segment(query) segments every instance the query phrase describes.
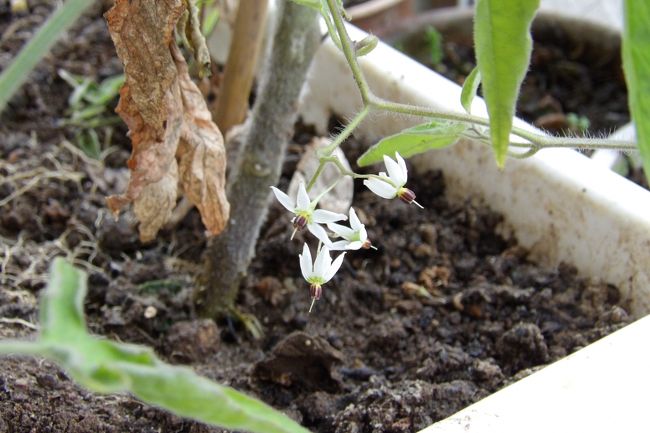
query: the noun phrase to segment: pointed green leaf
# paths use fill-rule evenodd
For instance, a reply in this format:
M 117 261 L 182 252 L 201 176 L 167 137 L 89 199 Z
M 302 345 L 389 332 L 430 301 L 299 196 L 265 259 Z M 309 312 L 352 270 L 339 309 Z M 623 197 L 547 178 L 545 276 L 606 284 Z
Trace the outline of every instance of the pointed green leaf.
M 439 149 L 454 144 L 466 129 L 464 124 L 457 123 L 437 122 L 433 121 L 418 125 L 404 130 L 392 136 L 386 137 L 371 147 L 357 160 L 357 164 L 362 167 L 382 161 L 384 155 L 394 155 L 396 151 L 405 158 L 434 149 Z
M 49 284 L 42 297 L 41 310 L 41 336 L 34 342 L 0 341 L 0 353 L 40 355 L 53 360 L 66 369 L 77 382 L 95 392 L 128 392 L 145 402 L 160 407 L 178 415 L 225 428 L 260 433 L 308 433 L 308 431 L 282 413 L 259 401 L 198 375 L 188 368 L 169 365 L 158 359 L 150 349 L 134 345 L 114 342 L 92 336 L 87 332 L 83 311 L 83 303 L 86 292 L 86 275 L 58 257 L 52 264 Z
M 462 88 L 461 95 L 461 103 L 463 107 L 468 114 L 471 114 L 471 106 L 474 99 L 477 93 L 478 88 L 481 82 L 481 75 L 478 67 L 475 67 L 466 78 Z
M 519 89 L 528 68 L 532 46 L 530 27 L 535 14 L 539 6 L 539 0 L 478 0 L 474 25 L 474 36 L 477 65 L 482 77 L 483 95 L 485 99 L 490 119 L 490 134 L 498 166 L 503 167 L 508 148 L 510 135 Z
M 637 141 L 646 177 L 650 180 L 650 4 L 646 1 L 626 0 L 624 6 L 624 25 L 622 50 L 624 69 L 628 90 L 629 105 L 636 129 Z
M 78 18 L 85 10 L 97 2 L 90 0 L 68 0 L 58 6 L 12 61 L 0 74 L 0 113 L 4 109 L 8 101 L 27 79 L 30 73 L 41 59 L 48 53 L 51 47 Z

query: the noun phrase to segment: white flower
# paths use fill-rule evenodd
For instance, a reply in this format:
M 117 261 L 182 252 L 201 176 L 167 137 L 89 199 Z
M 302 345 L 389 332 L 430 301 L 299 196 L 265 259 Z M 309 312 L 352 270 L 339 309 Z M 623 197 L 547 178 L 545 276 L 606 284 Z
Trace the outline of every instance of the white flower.
M 407 181 L 408 171 L 404 160 L 397 151 L 395 154 L 396 161 L 385 155 L 383 157 L 386 168 L 388 172 L 387 176 L 385 172 L 380 172 L 378 176 L 380 178 L 375 177 L 364 180 L 364 185 L 370 189 L 374 193 L 386 199 L 391 199 L 398 197 L 403 201 L 407 203 L 413 203 L 422 208 L 420 204 L 415 201 L 415 194 L 409 189 L 404 187 Z
M 303 247 L 303 252 L 299 256 L 300 266 L 303 277 L 310 285 L 310 294 L 312 299 L 312 303 L 310 308 L 310 312 L 316 300 L 320 299 L 322 292 L 322 286 L 332 278 L 339 269 L 346 253 L 342 253 L 332 262 L 330 255 L 330 249 L 324 244 L 317 253 L 316 259 L 312 266 L 312 257 L 308 245 L 305 243 Z
M 295 202 L 286 194 L 275 187 L 271 187 L 276 198 L 286 209 L 295 214 L 292 222 L 295 228 L 294 232 L 305 227 L 322 242 L 327 245 L 332 245 L 324 228 L 318 224 L 329 223 L 344 220 L 348 218 L 343 214 L 337 213 L 321 209 L 315 209 L 319 200 L 325 192 L 313 200 L 310 199 L 305 187 L 304 182 L 300 182 Z
M 360 221 L 357 216 L 355 211 L 351 206 L 349 213 L 350 228 L 342 225 L 334 223 L 328 223 L 327 225 L 330 230 L 343 239 L 332 243 L 330 247 L 331 250 L 359 250 L 361 247 L 366 249 L 371 248 L 371 243 L 369 239 L 364 225 Z

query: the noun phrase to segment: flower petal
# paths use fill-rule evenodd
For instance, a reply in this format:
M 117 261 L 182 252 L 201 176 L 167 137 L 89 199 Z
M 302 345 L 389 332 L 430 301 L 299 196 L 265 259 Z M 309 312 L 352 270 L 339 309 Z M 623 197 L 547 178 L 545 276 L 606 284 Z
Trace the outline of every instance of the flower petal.
M 328 269 L 326 275 L 324 275 L 324 283 L 328 282 L 336 273 L 339 269 L 343 261 L 343 259 L 346 253 L 344 252 L 337 257 Z M 329 258 L 329 254 L 328 252 L 328 256 Z
M 365 226 L 362 226 L 359 230 L 359 239 L 362 243 L 365 242 L 368 238 L 367 232 Z
M 298 189 L 297 198 L 297 204 L 296 202 L 297 209 L 303 210 L 307 210 L 308 209 L 310 204 L 310 200 L 307 192 L 305 186 L 304 182 L 300 182 Z
M 397 190 L 389 184 L 385 182 L 375 178 L 373 178 L 364 180 L 364 185 L 370 189 L 374 193 L 379 196 L 388 199 L 396 198 Z
M 347 220 L 347 216 L 343 214 L 333 212 L 322 209 L 317 209 L 312 213 L 314 223 L 327 223 L 344 220 Z
M 288 210 L 292 212 L 294 212 L 296 206 L 295 205 L 294 201 L 286 194 L 277 188 L 273 186 L 271 186 L 271 188 L 276 198 L 282 205 L 284 207 Z
M 342 240 L 334 242 L 329 247 L 331 251 L 337 251 L 346 250 L 350 242 L 346 240 Z
M 363 244 L 363 242 L 359 241 L 354 241 L 352 242 L 351 242 L 347 245 L 346 250 L 358 250 L 362 248 Z
M 358 231 L 363 225 L 360 221 L 354 209 L 354 208 L 351 207 L 349 213 L 350 226 L 354 231 Z
M 352 229 L 339 224 L 333 223 L 327 223 L 327 227 L 338 236 L 347 239 L 351 237 L 355 234 L 355 231 Z
M 399 166 L 404 176 L 404 184 L 408 178 L 408 170 L 404 160 L 398 152 L 396 152 L 395 155 Z
M 305 280 L 309 279 L 313 272 L 312 263 L 312 259 L 310 251 L 306 242 L 303 247 L 303 253 L 299 255 L 300 266 L 302 275 Z
M 396 183 L 398 187 L 403 186 L 406 182 L 406 178 L 400 167 L 398 163 L 389 157 L 384 154 L 384 162 L 391 180 Z
M 327 245 L 323 245 L 318 253 L 318 254 L 314 263 L 314 275 L 318 277 L 325 278 L 325 276 L 328 272 L 330 268 L 331 262 L 330 251 Z
M 318 239 L 324 244 L 328 246 L 332 245 L 331 244 L 331 241 L 328 236 L 327 233 L 323 227 L 317 224 L 313 223 L 307 225 L 308 230 Z

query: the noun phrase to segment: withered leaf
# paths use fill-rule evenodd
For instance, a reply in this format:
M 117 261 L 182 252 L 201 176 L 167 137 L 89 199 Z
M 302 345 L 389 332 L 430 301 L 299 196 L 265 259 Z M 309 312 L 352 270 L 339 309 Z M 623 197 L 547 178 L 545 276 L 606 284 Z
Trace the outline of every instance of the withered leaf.
M 143 241 L 152 240 L 170 216 L 179 194 L 185 194 L 190 201 L 198 207 L 204 223 L 211 234 L 217 234 L 224 229 L 229 213 L 229 205 L 225 195 L 225 170 L 226 158 L 222 135 L 214 123 L 199 90 L 190 78 L 186 62 L 175 43 L 173 31 L 186 6 L 184 0 L 117 0 L 114 6 L 106 15 L 109 27 L 118 55 L 124 64 L 126 81 L 120 93 L 120 101 L 116 110 L 128 126 L 132 145 L 132 153 L 128 163 L 131 176 L 125 194 L 107 197 L 108 206 L 116 215 L 127 203 L 133 203 L 136 216 L 140 223 L 140 236 Z

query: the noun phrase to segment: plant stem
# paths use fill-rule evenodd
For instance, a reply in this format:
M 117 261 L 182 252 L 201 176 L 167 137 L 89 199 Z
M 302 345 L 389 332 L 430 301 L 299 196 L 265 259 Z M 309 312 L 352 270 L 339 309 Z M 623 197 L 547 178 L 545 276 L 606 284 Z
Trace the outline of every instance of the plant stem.
M 79 17 L 86 9 L 95 3 L 93 0 L 67 0 L 64 4 L 58 7 L 50 16 L 44 24 L 21 50 L 13 61 L 0 76 L 0 113 L 4 109 L 8 101 L 27 79 L 30 73 L 41 59 L 48 53 L 51 47 L 59 38 Z
M 366 117 L 369 113 L 369 106 L 367 105 L 359 112 L 355 116 L 327 147 L 326 147 L 321 150 L 321 154 L 324 156 L 330 156 L 334 150 L 340 146 L 352 133 L 360 124 Z
M 278 183 L 283 160 L 297 114 L 296 110 L 299 93 L 305 79 L 308 67 L 319 42 L 319 35 L 315 10 L 284 0 L 278 3 L 277 16 L 279 20 L 266 70 L 259 87 L 259 93 L 254 107 L 251 127 L 240 151 L 238 162 L 231 176 L 229 195 L 231 206 L 231 216 L 227 227 L 220 235 L 211 241 L 204 256 L 205 266 L 196 296 L 197 305 L 202 315 L 210 317 L 233 313 L 239 286 L 253 257 L 255 245 L 270 202 L 271 193 L 269 187 Z
M 226 64 L 223 82 L 213 117 L 224 136 L 231 127 L 244 121 L 249 105 L 249 97 L 253 82 L 255 70 L 263 42 L 264 26 L 268 2 L 267 0 L 240 0 L 235 23 L 233 39 Z
M 338 4 L 337 0 L 327 0 L 327 4 L 336 29 L 337 31 L 343 53 L 353 74 L 353 76 L 359 89 L 364 106 L 366 106 L 372 95 L 357 60 L 356 54 L 351 40 L 345 28 L 341 11 Z
M 342 13 L 335 0 L 327 0 L 327 7 L 332 19 L 338 36 L 335 40 L 340 41 L 342 51 L 349 66 L 362 98 L 364 110 L 368 109 L 391 112 L 433 119 L 453 121 L 489 127 L 489 119 L 459 112 L 440 111 L 425 107 L 388 101 L 374 95 L 369 87 L 357 60 L 351 40 L 344 25 Z M 626 151 L 638 149 L 634 142 L 570 137 L 554 137 L 535 133 L 519 127 L 512 127 L 512 134 L 531 142 L 529 143 L 510 143 L 514 147 L 520 147 L 535 148 L 535 152 L 526 152 L 531 155 L 542 148 L 554 148 L 613 149 Z M 343 131 L 350 135 L 359 124 L 350 125 Z M 349 130 L 349 126 L 354 126 Z

